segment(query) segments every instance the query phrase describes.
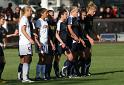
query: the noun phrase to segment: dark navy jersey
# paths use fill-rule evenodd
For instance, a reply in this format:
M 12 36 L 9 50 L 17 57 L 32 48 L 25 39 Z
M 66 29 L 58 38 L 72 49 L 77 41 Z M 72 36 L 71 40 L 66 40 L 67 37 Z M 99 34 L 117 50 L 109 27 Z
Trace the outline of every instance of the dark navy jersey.
M 51 18 L 53 17 L 48 16 L 47 21 L 49 27 L 48 34 L 51 40 L 55 43 L 56 43 L 56 39 L 55 35 L 56 29 L 56 23 L 57 25 L 56 19 Z
M 0 27 L 0 43 L 3 43 L 3 39 L 6 37 L 7 33 L 7 31 L 2 27 Z
M 85 30 L 85 21 L 83 20 L 79 20 L 79 24 L 80 28 L 79 26 L 80 30 L 80 36 L 83 40 L 87 40 L 86 35 L 87 34 Z
M 91 15 L 87 15 L 85 19 L 85 26 L 84 30 L 86 34 L 87 34 L 91 37 L 93 38 L 94 31 L 93 28 L 93 17 Z
M 63 22 L 59 20 L 57 24 L 57 31 L 59 31 L 60 38 L 61 38 L 63 42 L 66 42 L 67 40 L 67 26 L 66 22 Z
M 70 16 L 68 19 L 68 25 L 72 25 L 72 29 L 73 31 L 76 35 L 77 36 L 79 37 L 80 36 L 79 27 L 79 22 L 78 18 Z

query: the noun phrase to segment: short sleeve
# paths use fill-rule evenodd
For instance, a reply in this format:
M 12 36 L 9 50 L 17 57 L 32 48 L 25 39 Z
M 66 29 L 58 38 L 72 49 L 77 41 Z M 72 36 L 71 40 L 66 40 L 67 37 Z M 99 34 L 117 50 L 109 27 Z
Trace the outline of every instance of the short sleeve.
M 57 31 L 60 31 L 60 24 L 62 23 L 58 22 L 57 25 Z
M 37 20 L 35 23 L 35 27 L 38 28 L 42 27 L 41 26 L 41 24 L 40 20 Z
M 72 25 L 72 17 L 69 17 L 68 20 L 68 25 Z
M 21 25 L 23 26 L 27 26 L 27 23 L 28 21 L 24 16 L 21 20 Z

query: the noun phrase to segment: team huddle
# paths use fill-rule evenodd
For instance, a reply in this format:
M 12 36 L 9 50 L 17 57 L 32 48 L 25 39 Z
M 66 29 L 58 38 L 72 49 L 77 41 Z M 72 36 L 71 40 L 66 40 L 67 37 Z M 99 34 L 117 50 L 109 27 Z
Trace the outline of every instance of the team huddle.
M 46 8 L 42 8 L 38 9 L 36 14 L 36 18 L 32 20 L 31 16 L 32 14 L 32 10 L 30 6 L 27 6 L 23 8 L 21 12 L 22 16 L 19 20 L 19 30 L 18 28 L 19 34 L 19 49 L 20 63 L 18 67 L 18 79 L 22 81 L 23 82 L 35 82 L 31 80 L 30 80 L 29 76 L 30 64 L 32 60 L 33 53 L 32 44 L 35 44 L 35 51 L 38 53 L 39 59 L 37 63 L 36 70 L 36 75 L 35 80 L 50 80 L 51 78 L 50 74 L 51 72 L 52 66 L 53 66 L 56 78 L 65 77 L 71 78 L 72 77 L 90 76 L 89 67 L 90 69 L 91 61 L 91 56 L 92 56 L 91 52 L 91 48 L 94 43 L 93 36 L 94 34 L 99 40 L 99 36 L 94 32 L 93 27 L 93 17 L 95 14 L 97 6 L 92 2 L 90 2 L 87 7 L 86 9 L 80 9 L 76 6 L 71 6 L 70 10 L 64 9 L 60 9 L 57 19 L 54 19 L 54 11 L 52 10 L 47 10 Z M 4 68 L 5 63 L 3 58 L 4 55 L 1 44 L 0 46 L 0 50 L 3 54 L 0 54 L 0 63 L 2 67 L 0 67 L 0 77 L 1 79 L 1 75 Z M 66 59 L 61 70 L 59 68 L 59 63 L 61 59 L 62 54 L 65 54 L 66 58 Z M 0 16 L 0 20 L 5 18 L 2 16 Z M 1 36 L 5 37 L 1 34 L 1 30 L 0 32 L 0 36 Z M 1 22 L 0 25 L 2 25 Z M 3 43 L 2 40 L 1 43 Z

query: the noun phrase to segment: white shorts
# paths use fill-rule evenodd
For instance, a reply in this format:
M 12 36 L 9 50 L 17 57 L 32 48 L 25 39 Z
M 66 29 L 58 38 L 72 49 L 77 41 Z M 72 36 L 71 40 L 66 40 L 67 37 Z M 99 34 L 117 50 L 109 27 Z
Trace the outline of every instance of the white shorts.
M 39 50 L 40 52 L 38 53 L 46 53 L 47 55 L 48 51 L 48 44 L 43 44 L 42 42 L 41 46 L 42 46 Z
M 32 55 L 32 45 L 30 44 L 26 44 L 28 45 L 19 45 L 19 54 L 20 56 L 27 55 Z

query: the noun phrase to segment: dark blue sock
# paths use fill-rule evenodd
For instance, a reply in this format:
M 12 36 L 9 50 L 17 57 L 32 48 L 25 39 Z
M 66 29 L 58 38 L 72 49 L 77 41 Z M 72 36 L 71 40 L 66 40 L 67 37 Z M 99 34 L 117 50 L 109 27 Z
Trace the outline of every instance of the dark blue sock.
M 68 64 L 67 71 L 67 76 L 71 76 L 72 74 L 73 66 L 73 62 L 68 60 L 67 59 Z
M 45 75 L 47 79 L 51 79 L 50 78 L 51 66 L 51 64 L 46 64 Z
M 5 63 L 0 63 L 0 80 L 2 75 L 5 65 Z
M 82 59 L 81 62 L 81 74 L 82 76 L 86 74 L 85 69 L 85 59 Z
M 91 63 L 91 58 L 88 58 L 85 63 L 87 64 L 85 64 L 86 70 L 86 76 L 89 72 L 89 70 Z
M 20 63 L 18 67 L 18 72 L 22 72 L 22 70 L 23 64 Z
M 59 75 L 59 63 L 56 61 L 54 61 L 54 67 L 53 65 L 56 77 L 60 76 Z

